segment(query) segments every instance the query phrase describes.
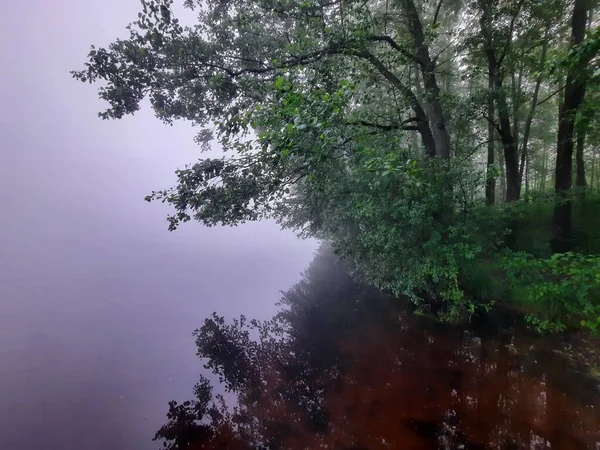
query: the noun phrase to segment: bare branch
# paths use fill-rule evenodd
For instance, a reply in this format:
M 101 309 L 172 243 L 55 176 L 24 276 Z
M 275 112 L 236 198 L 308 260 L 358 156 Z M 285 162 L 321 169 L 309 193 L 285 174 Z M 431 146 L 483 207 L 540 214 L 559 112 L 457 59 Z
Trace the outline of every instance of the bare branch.
M 501 140 L 497 138 L 495 139 L 487 140 L 483 141 L 478 144 L 463 158 L 462 157 L 462 161 L 466 161 L 470 159 L 479 149 L 482 146 L 491 142 L 501 142 Z
M 439 1 L 435 10 L 434 16 L 433 20 L 432 25 L 434 25 L 437 23 L 439 14 L 443 3 L 443 0 L 439 0 Z
M 358 125 L 367 127 L 376 128 L 387 131 L 390 131 L 400 129 L 415 129 L 413 125 L 413 127 L 406 128 L 408 124 L 414 122 L 418 122 L 418 118 L 410 118 L 403 121 L 397 125 L 387 125 L 370 122 L 362 120 L 353 122 L 348 122 L 347 125 Z
M 482 114 L 482 117 L 492 124 L 494 127 L 498 132 L 499 133 L 501 133 L 501 127 L 493 120 L 494 119 L 489 117 L 485 114 Z
M 559 88 L 544 99 L 536 103 L 536 106 L 538 106 L 544 103 L 549 100 L 557 94 L 561 92 L 565 87 L 566 86 L 564 86 L 559 87 Z
M 524 0 L 520 0 L 512 17 L 509 29 L 509 35 L 506 42 L 504 49 L 498 61 L 498 66 L 501 66 L 504 59 L 507 55 L 510 47 L 512 43 L 512 39 L 514 28 L 515 23 L 518 16 L 521 10 Z
M 206 67 L 220 70 L 226 73 L 229 77 L 234 78 L 247 73 L 251 73 L 258 74 L 267 73 L 282 69 L 311 63 L 319 60 L 325 56 L 329 55 L 338 54 L 343 50 L 339 45 L 333 45 L 328 47 L 312 52 L 285 60 L 276 65 L 257 68 L 246 68 L 239 70 L 234 70 L 223 65 L 206 61 L 200 61 L 200 64 Z
M 353 55 L 367 60 L 395 87 L 400 90 L 400 91 L 411 106 L 420 108 L 420 105 L 416 97 L 412 91 L 372 53 L 365 51 L 363 52 L 354 52 Z M 425 114 L 423 110 L 423 118 Z
M 367 40 L 371 41 L 380 42 L 385 42 L 389 44 L 392 48 L 396 50 L 408 59 L 419 63 L 419 60 L 416 55 L 412 54 L 405 49 L 400 46 L 396 41 L 389 36 L 376 36 L 367 36 Z

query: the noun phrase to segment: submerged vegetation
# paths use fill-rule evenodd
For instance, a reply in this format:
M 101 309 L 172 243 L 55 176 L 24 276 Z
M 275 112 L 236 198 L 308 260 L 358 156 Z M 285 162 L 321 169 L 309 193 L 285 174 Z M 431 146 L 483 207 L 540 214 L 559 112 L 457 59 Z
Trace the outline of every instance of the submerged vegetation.
M 540 330 L 556 331 L 577 328 L 600 333 L 600 131 L 597 111 L 600 106 L 600 33 L 593 0 L 213 0 L 186 0 L 184 4 L 198 16 L 194 24 L 183 27 L 173 12 L 173 0 L 143 0 L 138 20 L 129 25 L 130 36 L 101 48 L 92 47 L 85 68 L 72 74 L 82 82 L 101 82 L 100 97 L 109 103 L 101 118 L 119 118 L 136 112 L 147 97 L 158 118 L 168 123 L 178 119 L 188 120 L 198 127 L 197 142 L 205 149 L 221 147 L 226 156 L 203 159 L 177 171 L 177 185 L 148 195 L 147 199 L 168 202 L 175 211 L 168 219 L 171 231 L 192 218 L 208 226 L 272 218 L 304 235 L 324 239 L 364 282 L 412 299 L 424 311 L 435 311 L 448 321 L 472 316 L 501 302 L 525 311 L 529 322 Z

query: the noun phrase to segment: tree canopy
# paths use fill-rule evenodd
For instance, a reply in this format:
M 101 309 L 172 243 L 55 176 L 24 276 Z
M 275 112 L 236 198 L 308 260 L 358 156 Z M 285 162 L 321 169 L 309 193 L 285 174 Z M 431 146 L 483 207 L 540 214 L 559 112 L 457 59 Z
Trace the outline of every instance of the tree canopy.
M 577 211 L 594 209 L 600 183 L 596 129 L 600 37 L 593 0 L 301 0 L 186 0 L 183 4 L 197 16 L 194 24 L 183 26 L 173 12 L 173 0 L 142 0 L 138 19 L 128 26 L 130 35 L 105 47 L 92 47 L 84 68 L 71 73 L 80 81 L 100 84 L 99 96 L 109 104 L 99 117 L 117 119 L 136 112 L 147 98 L 158 118 L 167 123 L 183 118 L 199 128 L 195 139 L 204 148 L 222 147 L 224 157 L 204 158 L 178 170 L 176 186 L 152 192 L 146 199 L 167 202 L 175 211 L 168 219 L 171 231 L 192 218 L 208 226 L 272 218 L 302 234 L 327 240 L 366 281 L 416 299 L 441 298 L 468 310 L 467 287 L 477 278 L 476 298 L 492 296 L 489 282 L 481 283 L 483 267 L 489 279 L 506 270 L 500 264 L 506 251 L 521 252 L 546 260 L 552 253 L 598 254 L 600 239 L 588 231 L 598 222 L 595 215 L 582 220 Z M 587 193 L 574 210 L 571 189 L 574 184 Z M 534 235 L 523 235 L 531 221 L 537 221 Z

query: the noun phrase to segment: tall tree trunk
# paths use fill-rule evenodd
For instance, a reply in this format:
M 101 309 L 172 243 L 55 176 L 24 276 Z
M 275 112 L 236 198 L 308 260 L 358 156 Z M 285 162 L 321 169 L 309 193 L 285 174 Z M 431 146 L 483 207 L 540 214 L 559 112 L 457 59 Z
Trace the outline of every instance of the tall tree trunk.
M 595 158 L 595 172 L 594 170 L 595 176 L 595 188 L 598 189 L 600 188 L 600 165 L 598 160 L 598 156 L 596 153 Z
M 587 186 L 584 160 L 585 140 L 586 131 L 580 128 L 577 132 L 576 153 L 576 186 L 582 188 Z M 593 16 L 593 8 L 588 4 L 589 9 L 587 19 L 587 29 L 590 30 L 592 26 Z M 585 100 L 585 86 L 583 95 Z
M 510 127 L 510 119 L 505 95 L 501 92 L 502 88 L 502 83 L 499 76 L 496 76 L 496 88 L 498 92 L 496 97 L 498 109 L 498 113 L 500 124 L 500 135 L 503 146 L 506 175 L 506 202 L 517 201 L 520 197 L 520 188 L 517 150 Z
M 590 187 L 593 189 L 595 187 L 595 183 L 596 157 L 596 153 L 594 150 L 592 153 L 591 170 L 590 176 L 591 174 Z
M 491 93 L 493 90 L 493 81 L 490 75 L 488 78 L 488 87 L 490 94 L 488 97 L 488 104 L 487 108 L 488 120 L 487 166 L 485 196 L 486 194 L 486 205 L 493 205 L 495 198 L 496 178 L 493 173 L 493 168 L 495 161 L 495 138 L 496 132 L 494 124 L 494 118 L 495 114 L 494 109 L 494 102 Z
M 522 82 L 523 70 L 524 69 L 523 64 L 521 64 L 518 73 L 518 77 L 514 66 L 511 72 L 511 89 L 512 105 L 513 125 L 512 132 L 515 146 L 518 148 L 519 146 L 519 116 L 520 102 Z
M 419 101 L 421 101 L 421 89 L 418 71 L 411 69 L 409 79 L 413 80 L 414 85 L 414 89 L 416 90 Z M 412 151 L 416 158 L 419 154 L 421 150 L 417 133 L 411 133 L 411 143 Z M 414 73 L 414 76 L 411 74 Z
M 402 6 L 407 18 L 409 32 L 413 38 L 416 49 L 416 59 L 422 74 L 428 107 L 429 120 L 431 131 L 436 148 L 436 156 L 446 159 L 450 158 L 451 140 L 445 122 L 440 92 L 435 73 L 435 63 L 432 59 L 429 52 L 420 18 L 417 9 L 413 0 L 402 0 Z
M 353 53 L 354 56 L 364 59 L 370 62 L 379 72 L 385 78 L 398 90 L 413 110 L 416 120 L 416 128 L 421 136 L 422 143 L 428 156 L 432 157 L 436 156 L 436 143 L 431 129 L 429 123 L 428 117 L 420 102 L 411 89 L 407 86 L 380 60 L 373 53 L 366 51 L 358 51 Z
M 584 99 L 585 82 L 582 78 L 582 74 L 588 61 L 581 57 L 576 65 L 569 69 L 565 86 L 564 101 L 560 110 L 559 117 L 555 174 L 555 190 L 557 197 L 553 218 L 554 232 L 552 243 L 552 248 L 555 253 L 569 251 L 571 246 L 571 202 L 566 197 L 566 193 L 572 186 L 572 164 L 574 143 L 575 117 L 577 111 Z M 587 11 L 587 0 L 575 0 L 572 19 L 572 26 L 571 45 L 579 45 L 583 40 L 586 27 Z
M 519 182 L 522 183 L 525 164 L 528 158 L 528 146 L 531 128 L 537 105 L 540 88 L 542 80 L 542 70 L 545 64 L 548 44 L 549 27 L 545 31 L 540 59 L 538 67 L 539 71 L 539 75 L 537 76 L 534 91 L 524 129 L 523 134 L 520 165 L 519 170 Z
M 536 189 L 542 193 L 545 189 L 545 177 L 544 172 L 542 167 L 542 171 L 538 172 L 536 175 L 536 181 L 537 187 Z M 544 163 L 543 159 L 541 163 Z
M 415 88 L 418 101 L 422 106 L 424 117 L 422 121 L 418 125 L 422 143 L 426 150 L 427 155 L 434 157 L 436 152 L 435 147 L 435 143 L 432 135 L 427 117 L 429 117 L 429 112 L 427 111 L 428 105 L 423 102 L 424 95 L 423 94 L 423 89 L 420 75 L 418 70 L 415 70 Z
M 482 11 L 482 15 L 480 19 L 480 26 L 482 35 L 484 39 L 484 48 L 488 60 L 489 76 L 494 87 L 494 93 L 499 121 L 499 132 L 503 148 L 506 176 L 506 201 L 514 201 L 520 199 L 520 189 L 518 159 L 518 149 L 515 143 L 511 127 L 510 113 L 503 87 L 503 81 L 501 71 L 501 64 L 508 48 L 506 45 L 504 54 L 499 57 L 496 54 L 490 29 L 491 13 L 491 3 L 487 0 L 479 0 L 479 5 Z
M 540 186 L 539 190 L 544 191 L 546 187 L 547 176 L 548 172 L 548 159 L 549 159 L 547 150 L 545 147 L 543 150 L 542 169 L 540 179 Z
M 499 148 L 500 156 L 499 154 L 500 170 L 500 194 L 498 197 L 504 201 L 506 200 L 506 195 L 507 189 L 505 172 L 505 162 L 503 157 L 502 156 L 503 151 Z
M 530 185 L 529 181 L 530 165 L 530 160 L 528 155 L 526 155 L 525 168 L 525 198 L 528 199 L 529 195 Z
M 584 161 L 585 133 L 582 131 L 577 132 L 576 155 L 576 187 L 584 187 L 587 185 L 586 180 Z

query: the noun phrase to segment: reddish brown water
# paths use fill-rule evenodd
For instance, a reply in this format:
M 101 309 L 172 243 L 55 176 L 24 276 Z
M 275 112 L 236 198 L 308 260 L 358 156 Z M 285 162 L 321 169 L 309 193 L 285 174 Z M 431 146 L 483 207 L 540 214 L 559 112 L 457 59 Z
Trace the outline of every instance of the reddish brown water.
M 348 277 L 321 267 L 310 269 L 302 282 L 284 295 L 284 313 L 280 318 L 286 333 L 272 326 L 255 345 L 244 338 L 244 326 L 227 328 L 223 323 L 200 335 L 200 352 L 209 358 L 239 399 L 238 414 L 222 416 L 193 448 L 216 448 L 223 444 L 232 448 L 332 449 L 600 449 L 600 403 L 595 380 L 577 371 L 555 351 L 553 340 L 528 335 L 508 322 L 504 331 L 487 321 L 475 328 L 444 326 L 403 311 L 398 300 L 385 299 L 368 289 L 352 283 Z
M 469 332 L 453 332 L 449 329 L 433 331 L 422 329 L 415 320 L 403 320 L 396 331 L 372 328 L 349 340 L 343 347 L 351 363 L 350 368 L 325 395 L 327 408 L 332 419 L 330 429 L 340 430 L 329 438 L 327 447 L 390 448 L 551 448 L 566 449 L 595 448 L 600 439 L 600 418 L 596 412 L 599 402 L 592 383 L 581 380 L 558 361 L 536 361 L 535 351 L 527 349 L 523 355 L 515 354 L 516 349 L 505 340 L 493 339 L 484 340 Z

